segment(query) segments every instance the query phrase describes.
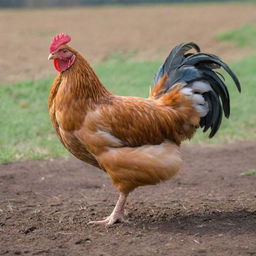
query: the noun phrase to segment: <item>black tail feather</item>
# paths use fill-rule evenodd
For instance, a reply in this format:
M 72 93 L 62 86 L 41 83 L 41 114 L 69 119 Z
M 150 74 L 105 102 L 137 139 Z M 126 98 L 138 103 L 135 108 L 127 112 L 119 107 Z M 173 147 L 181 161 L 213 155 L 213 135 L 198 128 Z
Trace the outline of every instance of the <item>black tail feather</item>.
M 214 136 L 219 129 L 222 119 L 222 113 L 224 112 L 225 117 L 228 118 L 230 114 L 230 99 L 228 90 L 224 82 L 225 81 L 224 77 L 215 70 L 222 68 L 228 73 L 234 82 L 239 92 L 241 92 L 240 82 L 232 70 L 217 56 L 210 54 L 201 53 L 199 46 L 191 42 L 189 43 L 184 43 L 175 47 L 171 52 L 163 64 L 159 69 L 155 77 L 155 85 L 160 80 L 162 76 L 166 74 L 168 77 L 163 94 L 169 91 L 176 83 L 180 83 L 185 87 L 190 87 L 193 91 L 194 82 L 201 82 L 206 84 L 206 88 L 201 88 L 202 90 L 196 93 L 201 93 L 208 105 L 208 114 L 200 119 L 200 125 L 205 133 L 211 127 L 211 131 L 209 135 L 210 138 Z M 187 53 L 190 49 L 195 49 L 195 53 Z
M 211 91 L 203 94 L 204 97 L 208 103 L 209 112 L 208 113 L 205 117 L 201 118 L 200 123 L 200 125 L 203 129 L 204 127 L 203 132 L 205 132 L 211 127 L 213 120 L 213 111 L 214 97 L 212 95 Z
M 229 93 L 226 86 L 222 80 L 221 80 L 217 74 L 210 70 L 204 70 L 203 72 L 205 77 L 208 79 L 206 80 L 211 82 L 210 83 L 213 89 L 216 93 L 216 94 L 220 96 L 222 103 L 224 114 L 226 118 L 228 118 L 230 114 L 230 100 Z
M 213 104 L 212 104 L 214 107 L 213 116 L 212 118 L 211 131 L 209 135 L 209 138 L 211 138 L 215 135 L 219 128 L 222 120 L 222 111 L 220 101 L 218 95 L 213 91 L 212 90 L 210 94 L 214 97 Z
M 236 86 L 239 92 L 241 92 L 241 88 L 240 83 L 238 79 L 231 69 L 218 57 L 214 55 L 202 53 L 198 53 L 190 56 L 183 61 L 180 66 L 185 65 L 197 66 L 198 65 L 207 67 L 207 65 L 217 64 L 217 66 L 211 68 L 213 69 L 222 67 L 231 77 L 235 83 Z
M 196 52 L 200 52 L 200 50 L 199 46 L 192 42 L 188 43 L 184 43 L 177 46 L 171 51 L 169 55 L 166 59 L 165 61 L 160 67 L 158 71 L 155 76 L 155 84 L 159 81 L 164 74 L 168 74 L 169 75 L 172 70 L 177 68 L 184 60 L 186 57 L 190 55 L 191 54 L 187 54 L 185 55 L 186 52 L 192 49 L 196 50 Z

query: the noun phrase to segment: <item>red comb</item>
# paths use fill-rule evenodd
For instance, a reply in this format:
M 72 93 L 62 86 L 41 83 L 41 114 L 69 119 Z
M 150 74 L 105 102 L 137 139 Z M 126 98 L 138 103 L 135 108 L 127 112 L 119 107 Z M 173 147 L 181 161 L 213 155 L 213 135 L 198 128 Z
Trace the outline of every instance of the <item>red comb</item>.
M 50 53 L 54 52 L 55 51 L 62 45 L 67 43 L 71 41 L 71 37 L 68 35 L 63 33 L 59 33 L 61 34 L 55 36 L 52 41 L 50 45 Z

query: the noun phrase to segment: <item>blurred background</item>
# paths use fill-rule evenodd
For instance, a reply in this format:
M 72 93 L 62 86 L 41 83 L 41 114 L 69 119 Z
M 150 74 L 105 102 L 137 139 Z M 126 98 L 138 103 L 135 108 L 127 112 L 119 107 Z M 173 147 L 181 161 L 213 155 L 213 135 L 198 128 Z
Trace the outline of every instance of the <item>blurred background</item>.
M 49 45 L 53 37 L 61 31 L 70 34 L 72 38 L 71 45 L 84 55 L 95 69 L 102 82 L 113 92 L 122 95 L 132 95 L 146 97 L 153 82 L 154 73 L 173 47 L 183 42 L 193 41 L 200 45 L 202 50 L 219 56 L 230 65 L 241 80 L 243 92 L 240 96 L 230 82 L 231 100 L 231 119 L 224 122 L 222 128 L 214 139 L 210 141 L 206 134 L 199 133 L 190 143 L 230 143 L 240 141 L 256 139 L 256 116 L 253 110 L 256 108 L 255 97 L 256 71 L 256 1 L 170 1 L 96 0 L 39 0 L 0 0 L 0 111 L 1 115 L 0 124 L 1 129 L 0 138 L 0 162 L 17 161 L 28 159 L 42 159 L 63 156 L 67 154 L 56 138 L 55 134 L 50 124 L 47 111 L 47 100 L 50 87 L 56 71 L 53 66 L 52 62 L 47 61 Z
M 1 0 L 0 2 L 0 6 L 3 7 L 20 8 L 30 8 L 51 7 L 61 7 L 85 5 L 95 5 L 122 4 L 143 4 L 148 3 L 146 4 L 173 3 L 186 3 L 207 2 L 214 2 L 211 0 L 159 0 L 161 1 L 155 0 L 137 0 L 139 1 L 131 0 Z M 234 0 L 216 0 L 218 1 L 213 1 L 216 2 L 234 2 Z

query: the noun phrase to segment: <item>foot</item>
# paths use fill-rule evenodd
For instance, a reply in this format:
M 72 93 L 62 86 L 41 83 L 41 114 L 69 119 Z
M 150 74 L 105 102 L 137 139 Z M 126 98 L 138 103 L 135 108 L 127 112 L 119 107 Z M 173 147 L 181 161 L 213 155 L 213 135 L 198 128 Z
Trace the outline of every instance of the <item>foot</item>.
M 99 221 L 92 221 L 87 224 L 96 224 L 103 225 L 107 227 L 111 226 L 115 223 L 120 222 L 125 222 L 124 215 L 124 207 L 128 194 L 125 194 L 121 192 L 119 196 L 119 198 L 115 207 L 113 211 L 110 216 L 109 215 L 106 219 Z
M 119 223 L 126 222 L 124 218 L 124 215 L 121 213 L 114 213 L 116 214 L 112 214 L 105 219 L 100 221 L 91 221 L 87 224 L 94 224 L 103 225 L 107 227 L 109 227 L 116 223 Z

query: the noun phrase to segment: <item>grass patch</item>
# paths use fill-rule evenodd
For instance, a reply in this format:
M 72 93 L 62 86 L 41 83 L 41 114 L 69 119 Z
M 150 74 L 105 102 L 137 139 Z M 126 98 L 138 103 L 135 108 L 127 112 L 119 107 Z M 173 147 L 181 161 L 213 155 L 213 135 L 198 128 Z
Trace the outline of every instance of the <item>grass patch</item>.
M 244 172 L 241 173 L 240 176 L 252 176 L 256 174 L 256 170 L 254 169 L 249 169 L 248 171 Z
M 229 41 L 233 42 L 236 46 L 243 47 L 251 47 L 255 48 L 256 46 L 256 25 L 248 24 L 247 24 L 228 32 L 222 33 L 217 36 L 217 39 L 221 41 Z
M 68 154 L 57 138 L 49 120 L 47 108 L 47 100 L 50 87 L 53 79 L 50 79 L 18 83 L 11 86 L 0 86 L 0 107 L 1 115 L 0 124 L 1 128 L 0 139 L 0 162 L 4 162 L 31 159 L 42 159 L 51 158 L 59 156 L 67 156 Z M 192 142 L 207 143 L 211 142 L 216 143 L 230 142 L 236 140 L 256 139 L 256 133 L 255 125 L 256 121 L 256 116 L 254 112 L 256 108 L 256 89 L 255 91 L 256 79 L 255 69 L 256 63 L 256 57 L 252 57 L 233 64 L 232 68 L 241 80 L 242 88 L 242 94 L 240 95 L 230 80 L 227 80 L 230 89 L 231 103 L 231 116 L 228 121 L 224 120 L 223 124 L 218 134 L 211 141 L 199 130 Z M 117 58 L 100 64 L 95 67 L 97 73 L 102 81 L 108 89 L 117 94 L 146 97 L 153 82 L 153 75 L 160 65 L 160 61 L 150 62 L 136 62 Z
M 130 96 L 148 97 L 150 88 L 153 84 L 154 75 L 161 63 L 156 61 L 152 62 L 144 61 L 146 62 L 136 62 L 128 60 L 123 61 L 118 59 L 115 59 L 102 63 L 96 66 L 95 70 L 98 75 L 105 86 L 112 92 L 119 95 Z
M 0 89 L 1 101 L 0 108 L 1 114 L 0 125 L 1 129 L 0 138 L 0 162 L 29 159 L 29 158 L 38 159 L 49 157 L 54 157 L 65 154 L 65 151 L 60 143 L 56 143 L 56 137 L 54 131 L 51 129 L 47 111 L 47 100 L 49 88 L 52 79 L 45 79 L 43 80 L 18 83 L 11 86 L 1 86 Z

